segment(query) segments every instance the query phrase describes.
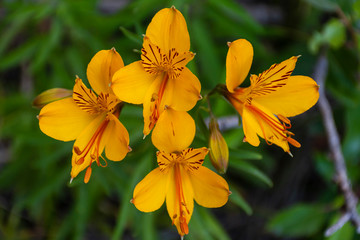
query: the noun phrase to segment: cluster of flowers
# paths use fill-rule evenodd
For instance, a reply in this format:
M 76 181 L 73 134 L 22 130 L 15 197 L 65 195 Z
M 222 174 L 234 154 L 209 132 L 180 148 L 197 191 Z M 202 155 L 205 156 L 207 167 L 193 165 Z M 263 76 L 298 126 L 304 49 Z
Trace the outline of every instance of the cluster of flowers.
M 185 65 L 196 56 L 190 50 L 190 40 L 185 19 L 179 11 L 173 7 L 160 10 L 154 17 L 148 27 L 144 36 L 140 60 L 125 66 L 120 56 L 114 48 L 98 52 L 89 63 L 87 70 L 87 77 L 92 89 L 87 88 L 79 77 L 76 78 L 73 90 L 51 89 L 38 96 L 37 102 L 46 102 L 52 99 L 57 100 L 45 105 L 38 116 L 41 131 L 53 138 L 64 141 L 75 140 L 72 152 L 71 182 L 81 171 L 86 170 L 84 182 L 88 182 L 91 176 L 93 162 L 104 167 L 107 163 L 102 154 L 105 150 L 106 158 L 113 161 L 121 161 L 130 150 L 128 132 L 118 118 L 124 103 L 143 104 L 144 128 L 144 137 L 152 132 L 151 139 L 155 147 L 159 150 L 156 154 L 159 167 L 150 172 L 135 188 L 131 202 L 141 211 L 150 212 L 159 209 L 165 200 L 169 216 L 182 237 L 189 232 L 188 226 L 193 210 L 195 200 L 199 205 L 211 208 L 224 206 L 230 193 L 228 184 L 222 177 L 202 165 L 209 149 L 205 147 L 197 149 L 189 148 L 194 138 L 196 129 L 194 119 L 186 112 L 193 108 L 201 97 L 200 93 L 201 85 L 198 79 Z M 251 87 L 239 88 L 250 70 L 253 56 L 253 46 L 243 38 L 228 44 L 229 48 L 226 63 L 226 86 L 220 85 L 217 89 L 235 108 L 242 117 L 245 141 L 255 146 L 259 145 L 259 136 L 265 139 L 268 144 L 276 144 L 290 154 L 289 143 L 300 148 L 299 143 L 291 137 L 295 135 L 289 131 L 290 121 L 287 117 L 295 116 L 307 110 L 316 103 L 318 96 L 318 86 L 311 78 L 303 76 L 290 76 L 299 57 L 293 57 L 279 64 L 275 64 L 259 75 L 250 75 Z M 227 168 L 218 166 L 223 162 L 227 163 L 228 154 L 226 143 L 219 132 L 216 121 L 212 119 L 209 126 L 213 130 L 210 142 L 211 158 L 216 168 L 224 172 Z

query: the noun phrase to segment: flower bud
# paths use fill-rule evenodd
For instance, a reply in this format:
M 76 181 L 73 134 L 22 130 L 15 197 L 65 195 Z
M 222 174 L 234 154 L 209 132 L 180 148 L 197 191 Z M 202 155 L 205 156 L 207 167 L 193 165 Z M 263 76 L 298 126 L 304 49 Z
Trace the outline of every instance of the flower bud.
M 45 106 L 47 104 L 51 102 L 55 101 L 68 97 L 72 96 L 73 91 L 71 90 L 60 88 L 52 88 L 54 89 L 50 89 L 43 92 L 35 98 L 33 102 L 33 106 L 37 108 L 41 108 Z
M 210 154 L 209 154 L 212 164 L 217 170 L 219 173 L 223 174 L 225 173 L 227 169 L 229 156 L 229 152 L 227 144 L 220 131 L 219 128 L 218 124 L 215 118 L 212 117 L 209 124 L 210 134 L 209 142 Z

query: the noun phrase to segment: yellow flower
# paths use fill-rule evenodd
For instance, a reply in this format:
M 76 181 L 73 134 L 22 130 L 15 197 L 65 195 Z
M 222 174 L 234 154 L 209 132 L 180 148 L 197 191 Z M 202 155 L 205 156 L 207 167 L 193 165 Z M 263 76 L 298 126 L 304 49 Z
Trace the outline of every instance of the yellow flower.
M 114 72 L 123 67 L 123 62 L 119 54 L 113 49 L 109 50 L 102 50 L 95 55 L 90 62 L 87 69 L 87 76 L 90 84 L 93 88 L 94 92 L 86 87 L 80 78 L 76 78 L 72 96 L 50 103 L 43 107 L 38 117 L 41 131 L 49 136 L 58 140 L 67 141 L 76 140 L 73 147 L 71 180 L 77 176 L 81 171 L 87 168 L 84 180 L 85 184 L 89 181 L 92 171 L 91 166 L 94 161 L 99 166 L 106 166 L 106 161 L 101 155 L 104 150 L 108 159 L 114 161 L 119 161 L 123 159 L 129 151 L 129 136 L 127 131 L 118 118 L 121 109 L 122 103 L 113 93 L 111 87 L 111 80 Z M 100 158 L 105 162 L 100 164 Z
M 174 7 L 163 9 L 156 14 L 149 25 L 144 36 L 142 51 L 141 60 L 128 65 L 116 72 L 113 78 L 113 83 L 112 87 L 115 94 L 123 101 L 135 104 L 143 104 L 144 127 L 143 132 L 145 136 L 149 134 L 161 117 L 161 115 L 165 110 L 170 109 L 177 111 L 181 111 L 183 115 L 186 115 L 186 111 L 192 109 L 201 96 L 200 95 L 201 84 L 197 78 L 185 65 L 194 58 L 194 54 L 189 51 L 190 47 L 190 40 L 184 16 Z M 182 127 L 185 128 L 194 122 L 182 122 Z
M 146 212 L 151 212 L 159 209 L 165 200 L 168 212 L 173 224 L 177 227 L 178 233 L 182 236 L 189 233 L 188 224 L 192 214 L 194 205 L 193 198 L 200 206 L 211 208 L 222 207 L 227 201 L 230 193 L 227 182 L 221 177 L 212 171 L 202 165 L 205 157 L 208 152 L 208 148 L 200 148 L 198 149 L 188 148 L 180 152 L 169 153 L 164 151 L 157 151 L 157 159 L 159 167 L 150 172 L 135 188 L 133 195 L 132 203 L 141 211 Z
M 255 146 L 259 146 L 259 140 L 258 136 L 264 138 L 269 145 L 274 144 L 278 145 L 291 155 L 288 143 L 296 147 L 301 147 L 300 143 L 293 139 L 294 134 L 288 130 L 291 128 L 291 121 L 286 117 L 291 117 L 303 113 L 313 106 L 317 101 L 319 97 L 318 89 L 319 87 L 314 80 L 306 76 L 290 76 L 294 69 L 298 57 L 293 57 L 278 64 L 273 64 L 270 68 L 259 75 L 251 75 L 250 78 L 251 83 L 250 87 L 244 88 L 238 87 L 244 80 L 248 74 L 252 63 L 253 55 L 253 48 L 250 42 L 244 39 L 240 39 L 228 44 L 229 48 L 226 61 L 226 85 L 227 89 L 222 89 L 223 94 L 236 109 L 242 117 L 242 122 L 245 136 L 244 140 Z

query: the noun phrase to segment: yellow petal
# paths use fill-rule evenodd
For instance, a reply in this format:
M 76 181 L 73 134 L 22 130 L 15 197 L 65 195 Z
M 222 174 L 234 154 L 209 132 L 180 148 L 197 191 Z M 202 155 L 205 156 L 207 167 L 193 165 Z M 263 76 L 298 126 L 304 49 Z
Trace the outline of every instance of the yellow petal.
M 82 110 L 91 114 L 95 114 L 100 112 L 99 111 L 97 97 L 93 92 L 92 90 L 87 88 L 80 78 L 75 79 L 75 84 L 73 90 L 73 98 L 78 107 Z
M 144 97 L 149 88 L 153 82 L 156 76 L 151 75 L 144 71 L 141 61 L 138 61 L 126 66 L 115 73 L 113 79 L 112 88 L 117 97 L 121 100 L 129 103 L 136 104 L 142 104 L 144 101 Z
M 227 183 L 223 178 L 207 168 L 201 165 L 200 168 L 194 171 L 189 171 L 190 180 L 193 188 L 195 201 L 200 205 L 204 207 L 211 208 L 215 208 L 223 206 L 228 201 L 228 197 L 230 193 L 229 191 L 229 187 Z
M 242 118 L 244 132 L 246 141 L 255 146 L 259 146 L 259 140 L 256 134 L 266 140 L 269 145 L 273 143 L 281 147 L 285 152 L 289 152 L 289 147 L 287 139 L 286 130 L 284 126 L 280 122 L 269 110 L 259 105 L 252 101 L 251 105 L 245 105 Z
M 253 48 L 250 42 L 244 39 L 239 39 L 235 41 L 228 44 L 229 48 L 226 60 L 226 85 L 229 92 L 234 92 L 235 88 L 237 88 L 245 79 L 249 72 L 252 63 L 253 57 Z
M 181 13 L 173 7 L 171 8 L 166 8 L 159 11 L 153 18 L 146 31 L 146 36 L 150 38 L 151 42 L 156 45 L 165 52 L 167 52 L 174 47 L 177 51 L 177 52 L 181 53 L 189 51 L 190 47 L 190 39 L 185 19 Z
M 173 223 L 177 228 L 179 235 L 183 236 L 188 233 L 188 224 L 190 220 L 193 210 L 194 204 L 193 200 L 194 194 L 188 173 L 181 164 L 173 167 L 172 171 L 169 171 L 169 184 L 167 189 L 166 198 L 166 204 L 168 213 Z
M 160 74 L 155 78 L 150 87 L 148 87 L 147 91 L 143 99 L 143 109 L 144 125 L 144 129 L 143 131 L 144 135 L 148 135 L 153 128 L 157 122 L 161 113 L 164 111 L 165 106 L 163 101 L 161 101 L 162 96 L 159 96 L 159 91 L 161 84 L 163 81 L 163 75 Z
M 123 159 L 129 151 L 129 135 L 126 129 L 120 121 L 112 114 L 108 114 L 108 116 L 110 120 L 108 125 L 103 136 L 108 135 L 108 140 L 106 144 L 105 149 L 106 157 L 110 160 L 115 161 L 119 161 Z
M 39 126 L 42 132 L 49 136 L 58 140 L 67 141 L 74 140 L 81 132 L 86 126 L 90 124 L 92 120 L 97 116 L 95 115 L 91 115 L 86 112 L 82 111 L 76 104 L 72 98 L 66 98 L 61 100 L 53 102 L 49 104 L 42 108 L 38 117 L 39 121 Z
M 170 175 L 160 171 L 160 168 L 157 168 L 152 171 L 140 182 L 136 186 L 134 190 L 132 202 L 138 210 L 145 212 L 151 212 L 159 209 L 165 200 L 166 190 L 168 186 L 169 181 L 171 181 L 169 178 Z
M 319 93 L 318 91 L 319 87 L 314 80 L 309 77 L 303 76 L 290 76 L 286 82 L 286 85 L 269 94 L 257 97 L 253 100 L 255 101 L 268 109 L 276 115 L 280 114 L 287 117 L 295 116 L 304 112 L 313 106 L 317 101 L 319 97 Z
M 192 109 L 200 98 L 201 85 L 198 79 L 189 69 L 185 67 L 178 78 L 174 79 L 169 79 L 164 94 L 163 100 L 164 104 L 178 111 L 188 111 Z
M 169 108 L 161 114 L 159 119 L 153 131 L 152 136 L 152 141 L 155 147 L 161 150 L 169 153 L 173 152 L 180 151 L 187 148 L 192 142 L 195 135 L 195 123 L 191 116 L 187 112 L 181 111 L 176 111 Z
M 253 74 L 250 79 L 251 81 L 251 97 L 253 98 L 264 97 L 268 95 L 272 94 L 280 89 L 286 85 L 289 77 L 294 69 L 297 61 L 298 57 L 292 57 L 278 64 L 274 64 L 267 70 L 257 76 Z
M 71 177 L 74 178 L 83 170 L 91 165 L 92 162 L 97 160 L 96 157 L 97 155 L 101 155 L 104 149 L 105 145 L 108 140 L 107 136 L 104 135 L 108 123 L 106 119 L 106 114 L 101 114 L 96 117 L 81 133 L 77 138 L 74 144 L 72 160 L 72 164 Z M 81 154 L 78 153 L 81 152 Z
M 109 93 L 111 90 L 110 86 L 111 84 L 112 78 L 115 72 L 124 66 L 123 61 L 121 57 L 114 48 L 110 50 L 104 50 L 100 51 L 93 57 L 88 65 L 87 72 L 87 76 L 90 84 L 92 88 L 97 94 L 104 93 Z
M 199 168 L 203 163 L 205 157 L 208 153 L 210 151 L 206 148 L 204 147 L 202 148 L 196 148 L 198 149 L 190 148 L 186 149 L 181 152 L 183 156 L 183 159 L 195 169 Z
M 38 95 L 34 100 L 32 105 L 35 107 L 40 108 L 44 107 L 47 104 L 55 101 L 60 100 L 64 98 L 72 96 L 73 91 L 71 90 L 60 88 L 54 88 L 45 91 Z

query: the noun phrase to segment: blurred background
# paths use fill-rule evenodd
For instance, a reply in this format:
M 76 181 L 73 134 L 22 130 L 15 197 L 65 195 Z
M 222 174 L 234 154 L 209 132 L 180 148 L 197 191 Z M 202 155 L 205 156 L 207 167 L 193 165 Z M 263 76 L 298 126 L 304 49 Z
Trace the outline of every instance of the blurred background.
M 141 213 L 129 202 L 135 185 L 156 166 L 155 150 L 149 137 L 142 141 L 142 107 L 126 105 L 119 118 L 129 131 L 132 151 L 122 162 L 109 162 L 106 168 L 94 167 L 91 182 L 83 184 L 84 171 L 70 185 L 71 151 L 73 142 L 59 142 L 40 132 L 36 116 L 40 111 L 32 106 L 33 98 L 47 89 L 58 87 L 72 89 L 76 75 L 86 81 L 86 68 L 93 55 L 100 50 L 115 47 L 127 64 L 140 59 L 142 36 L 155 13 L 165 7 L 176 6 L 186 18 L 191 40 L 191 50 L 198 54 L 188 65 L 201 81 L 203 97 L 219 83 L 225 84 L 225 61 L 228 47 L 225 43 L 241 38 L 247 38 L 254 46 L 254 58 L 251 73 L 257 74 L 292 56 L 301 55 L 293 75 L 313 75 L 315 64 L 320 55 L 328 59 L 329 69 L 324 87 L 333 110 L 353 190 L 360 197 L 360 70 L 359 66 L 360 32 L 360 1 L 350 0 L 221 0 L 133 0 L 31 0 L 1 0 L 0 5 L 0 239 L 145 239 L 179 239 L 175 226 L 171 225 L 165 206 L 153 213 Z M 344 198 L 334 180 L 335 173 L 320 112 L 317 105 L 309 111 L 292 119 L 294 136 L 302 145 L 301 149 L 291 148 L 293 159 L 278 146 L 269 146 L 263 141 L 258 149 L 242 142 L 243 136 L 241 125 L 234 124 L 223 133 L 230 149 L 229 169 L 223 176 L 229 183 L 232 194 L 227 205 L 218 209 L 207 209 L 196 205 L 190 224 L 190 233 L 184 239 L 240 239 L 244 240 L 309 239 L 337 239 L 341 240 L 360 239 L 350 222 L 329 238 L 324 237 L 324 231 L 340 217 L 344 210 Z M 193 147 L 208 146 L 208 131 L 201 122 L 208 117 L 206 101 L 199 101 L 191 113 L 199 126 Z M 237 113 L 221 96 L 215 95 L 210 98 L 214 114 L 221 119 L 237 119 Z M 215 171 L 207 157 L 204 164 Z

